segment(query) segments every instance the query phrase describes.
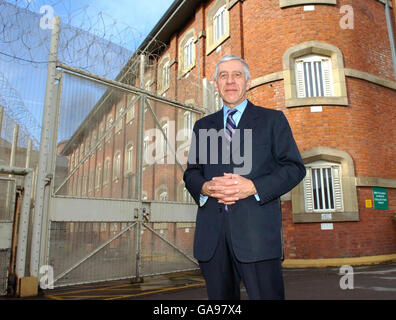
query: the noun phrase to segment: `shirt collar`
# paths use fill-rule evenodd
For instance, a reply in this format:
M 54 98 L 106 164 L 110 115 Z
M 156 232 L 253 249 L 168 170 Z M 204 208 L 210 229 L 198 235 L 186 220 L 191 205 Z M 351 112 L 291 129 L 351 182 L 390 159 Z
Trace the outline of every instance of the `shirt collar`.
M 235 107 L 232 109 L 237 109 L 242 115 L 247 105 L 247 99 L 245 99 L 245 100 Z M 226 116 L 231 108 L 225 105 L 223 105 L 223 115 Z

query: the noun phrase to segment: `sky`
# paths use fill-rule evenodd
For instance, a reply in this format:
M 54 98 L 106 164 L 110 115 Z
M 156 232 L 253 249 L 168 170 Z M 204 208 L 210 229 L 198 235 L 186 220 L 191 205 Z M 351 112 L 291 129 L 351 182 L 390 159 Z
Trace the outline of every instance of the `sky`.
M 160 19 L 173 2 L 175 0 L 5 0 L 8 2 L 16 4 L 21 7 L 26 7 L 30 10 L 42 15 L 49 14 L 46 6 L 50 6 L 53 10 L 54 15 L 60 17 L 63 22 L 68 22 L 77 27 L 91 31 L 95 29 L 100 35 L 105 34 L 109 34 L 112 40 L 124 46 L 129 45 L 129 49 L 133 49 L 139 46 L 135 43 L 131 44 L 127 44 L 127 38 L 131 37 L 132 41 L 135 39 L 140 44 Z M 114 32 L 119 32 L 123 34 L 124 39 L 119 39 L 119 37 L 114 37 Z M 104 28 L 110 31 L 103 33 Z
M 36 124 L 41 125 L 45 89 L 46 71 L 46 64 L 51 30 L 44 30 L 38 22 L 45 21 L 45 17 L 51 15 L 60 17 L 63 24 L 70 25 L 79 29 L 72 29 L 62 26 L 61 31 L 61 39 L 72 39 L 77 30 L 81 29 L 90 34 L 94 34 L 100 39 L 104 38 L 118 45 L 121 49 L 110 47 L 100 42 L 95 42 L 91 36 L 84 35 L 75 37 L 74 41 L 63 43 L 61 40 L 59 58 L 64 63 L 107 77 L 114 78 L 119 72 L 125 63 L 146 37 L 175 0 L 0 0 L 0 24 L 6 22 L 4 28 L 0 29 L 0 99 L 0 104 L 6 104 L 9 112 L 18 108 L 19 112 L 16 116 L 23 120 L 13 119 L 23 126 L 24 119 L 32 118 Z M 36 13 L 35 19 L 30 13 L 15 15 L 9 13 L 1 3 L 9 3 Z M 29 135 L 33 135 L 37 141 L 40 135 L 39 128 L 34 130 L 27 122 L 25 128 Z M 7 137 L 13 137 L 11 129 Z M 5 136 L 4 125 L 1 136 Z

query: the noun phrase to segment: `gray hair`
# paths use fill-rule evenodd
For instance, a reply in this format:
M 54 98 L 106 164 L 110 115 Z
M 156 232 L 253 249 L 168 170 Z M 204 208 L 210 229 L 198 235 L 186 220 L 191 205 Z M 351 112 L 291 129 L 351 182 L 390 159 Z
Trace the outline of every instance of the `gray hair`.
M 221 58 L 217 63 L 215 67 L 215 71 L 214 78 L 216 82 L 218 78 L 219 65 L 224 62 L 233 60 L 237 60 L 241 62 L 243 66 L 244 71 L 246 80 L 248 80 L 250 77 L 249 67 L 246 61 L 240 57 L 235 55 L 230 54 Z

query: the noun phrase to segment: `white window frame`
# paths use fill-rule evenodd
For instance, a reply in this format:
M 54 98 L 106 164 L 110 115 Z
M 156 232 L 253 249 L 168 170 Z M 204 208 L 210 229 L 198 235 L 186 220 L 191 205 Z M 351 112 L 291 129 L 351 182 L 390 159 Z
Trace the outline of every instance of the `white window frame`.
M 341 167 L 339 164 L 325 161 L 317 161 L 306 165 L 307 172 L 303 182 L 304 188 L 305 210 L 307 212 L 315 212 L 319 213 L 332 212 L 343 212 L 344 208 L 343 204 L 342 185 L 342 178 Z M 331 175 L 331 181 L 327 178 Z M 331 206 L 331 201 L 334 204 Z
M 133 171 L 133 167 L 134 153 L 133 154 L 134 148 L 132 144 L 128 144 L 126 148 L 126 170 L 124 171 L 128 172 L 132 172 Z
M 129 124 L 130 124 L 135 117 L 135 104 L 131 105 L 130 105 L 128 110 L 126 114 L 126 123 Z
M 317 55 L 308 55 L 296 59 L 295 63 L 297 98 L 330 97 L 334 96 L 334 90 L 331 58 L 329 57 Z
M 143 141 L 143 149 L 144 161 L 143 161 L 145 165 L 147 162 L 148 152 L 148 148 L 150 143 L 150 139 L 149 136 L 146 136 Z
M 115 132 L 117 133 L 121 131 L 123 127 L 123 119 L 119 119 L 121 115 L 124 111 L 124 106 L 122 105 L 117 108 L 116 121 L 118 121 L 115 128 Z
M 170 81 L 170 62 L 169 60 L 165 62 L 162 68 L 162 88 L 165 89 L 169 87 Z
M 113 180 L 116 181 L 120 178 L 121 170 L 121 152 L 119 151 L 117 151 L 114 156 L 113 167 Z
M 110 158 L 106 158 L 104 162 L 103 179 L 103 184 L 105 185 L 109 183 L 110 181 L 110 172 L 111 162 Z
M 162 134 L 161 145 L 162 156 L 165 157 L 167 154 L 167 150 L 168 146 L 167 146 L 168 128 L 168 124 L 167 122 L 162 125 L 162 129 L 164 134 Z
M 223 5 L 223 6 L 219 8 L 213 17 L 213 42 L 216 42 L 223 37 L 227 30 L 226 7 L 226 5 Z
M 184 45 L 183 50 L 183 70 L 189 69 L 194 63 L 194 37 L 192 37 L 188 39 Z
M 168 192 L 166 191 L 164 191 L 160 193 L 159 196 L 159 200 L 162 201 L 168 201 Z
M 185 111 L 184 114 L 184 125 L 185 139 L 187 140 L 191 137 L 193 128 L 194 120 L 194 115 L 193 113 L 189 111 Z
M 113 123 L 113 116 L 111 115 L 109 116 L 108 116 L 106 124 L 106 132 L 110 129 Z M 111 139 L 111 133 L 108 133 L 105 139 L 106 142 L 109 143 Z
M 100 185 L 101 179 L 102 168 L 101 164 L 99 164 L 96 169 L 95 184 L 95 189 L 100 189 L 101 183 Z

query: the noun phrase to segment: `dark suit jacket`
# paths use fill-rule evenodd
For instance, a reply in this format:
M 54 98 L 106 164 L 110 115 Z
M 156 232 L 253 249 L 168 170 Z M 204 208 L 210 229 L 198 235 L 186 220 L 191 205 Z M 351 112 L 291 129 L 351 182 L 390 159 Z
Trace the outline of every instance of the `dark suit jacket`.
M 305 176 L 305 168 L 287 120 L 282 112 L 256 106 L 249 102 L 240 120 L 237 129 L 251 129 L 252 138 L 251 169 L 248 173 L 240 175 L 252 180 L 257 190 L 260 200 L 258 202 L 254 195 L 238 201 L 234 205 L 228 206 L 228 213 L 224 212 L 224 204 L 219 204 L 216 199 L 209 197 L 205 204 L 198 208 L 194 244 L 194 257 L 201 261 L 208 261 L 214 254 L 221 230 L 224 213 L 229 216 L 232 244 L 236 257 L 242 262 L 250 262 L 278 258 L 282 256 L 281 229 L 281 211 L 279 197 L 289 191 L 299 183 Z M 194 126 L 193 137 L 186 170 L 184 174 L 184 181 L 187 189 L 199 206 L 201 189 L 204 182 L 242 166 L 241 164 L 237 165 L 233 159 L 222 155 L 224 139 L 219 136 L 217 148 L 213 148 L 214 144 L 199 138 L 199 133 L 213 128 L 219 131 L 224 129 L 223 109 L 196 121 Z M 247 140 L 242 131 L 240 142 L 235 142 L 233 137 L 233 146 L 242 156 L 249 155 Z M 207 151 L 207 160 L 202 159 L 203 150 Z M 211 156 L 218 159 L 218 163 L 214 163 L 209 160 Z M 198 156 L 201 147 L 201 158 Z M 205 141 L 207 147 L 203 147 Z

